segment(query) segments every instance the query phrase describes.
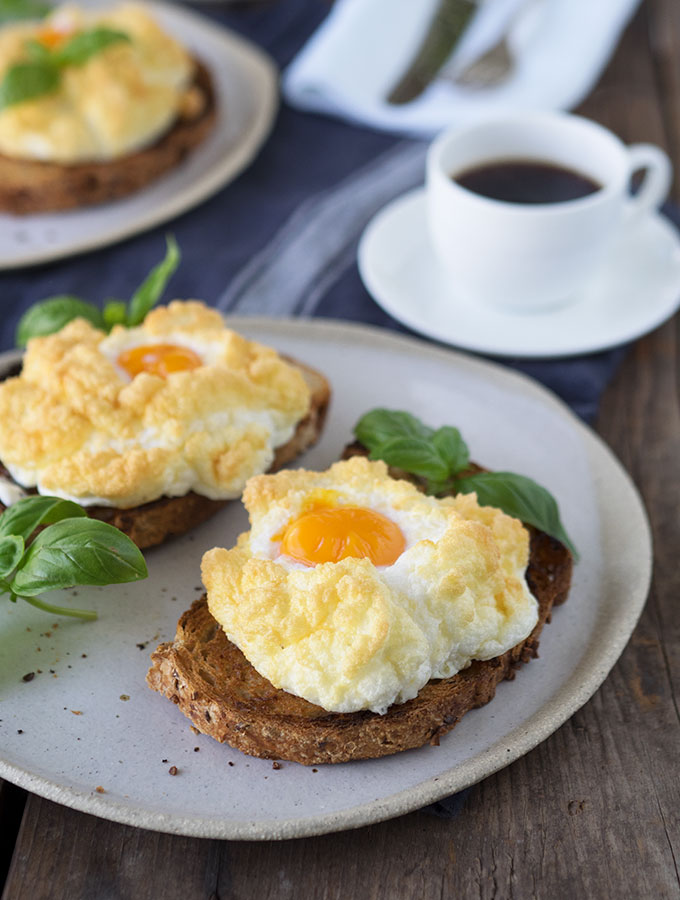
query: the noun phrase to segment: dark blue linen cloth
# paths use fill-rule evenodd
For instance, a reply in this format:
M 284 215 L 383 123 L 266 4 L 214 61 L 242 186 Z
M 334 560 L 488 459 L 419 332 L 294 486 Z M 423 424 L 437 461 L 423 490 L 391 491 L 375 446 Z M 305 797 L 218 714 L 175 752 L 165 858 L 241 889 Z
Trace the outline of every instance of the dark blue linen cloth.
M 360 281 L 355 261 L 356 243 L 366 222 L 386 201 L 423 181 L 425 145 L 282 107 L 270 138 L 251 167 L 216 196 L 171 223 L 119 244 L 78 257 L 0 275 L 0 348 L 13 347 L 15 326 L 22 312 L 37 299 L 66 292 L 94 301 L 129 296 L 147 272 L 163 256 L 165 231 L 173 231 L 180 245 L 184 260 L 172 280 L 169 295 L 183 298 L 198 297 L 227 311 L 281 315 L 311 315 L 355 320 L 406 332 L 372 301 Z M 280 0 L 260 5 L 197 8 L 263 46 L 284 67 L 328 11 L 322 0 Z M 505 364 L 533 376 L 559 394 L 582 418 L 593 420 L 601 393 L 625 354 L 624 347 L 609 352 L 558 361 L 501 360 Z M 464 803 L 464 792 L 428 808 L 436 814 L 454 816 Z
M 282 107 L 272 135 L 251 167 L 223 191 L 170 224 L 104 249 L 62 261 L 0 274 L 1 294 L 0 348 L 12 347 L 15 327 L 21 312 L 34 301 L 54 294 L 71 293 L 97 302 L 111 296 L 128 297 L 150 267 L 163 255 L 165 231 L 172 230 L 180 244 L 184 260 L 170 287 L 171 296 L 196 297 L 236 312 L 282 315 L 314 315 L 361 321 L 406 332 L 373 302 L 360 282 L 354 258 L 357 238 L 371 215 L 392 197 L 422 182 L 425 145 Z M 280 0 L 271 3 L 220 8 L 208 4 L 197 8 L 266 48 L 283 67 L 324 17 L 328 7 L 320 0 Z M 502 361 L 537 378 L 563 398 L 580 416 L 592 421 L 600 395 L 624 354 L 621 349 L 562 361 Z M 297 294 L 286 296 L 290 273 L 309 263 L 306 252 L 296 257 L 290 234 L 307 226 L 311 243 L 331 234 L 330 246 L 319 247 L 312 267 L 295 287 Z M 277 265 L 277 239 L 283 234 L 283 251 L 288 247 L 288 268 Z M 271 297 L 258 304 L 268 280 L 283 272 Z M 355 214 L 343 220 L 338 210 Z M 372 186 L 381 183 L 376 194 Z

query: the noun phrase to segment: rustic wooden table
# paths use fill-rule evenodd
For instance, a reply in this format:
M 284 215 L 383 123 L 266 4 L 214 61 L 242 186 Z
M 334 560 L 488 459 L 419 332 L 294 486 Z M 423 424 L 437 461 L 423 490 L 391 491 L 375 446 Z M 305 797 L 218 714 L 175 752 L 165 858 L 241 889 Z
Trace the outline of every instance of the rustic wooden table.
M 678 510 L 680 506 L 679 317 L 631 346 L 622 368 L 603 398 L 597 429 L 636 481 L 649 511 L 655 542 L 655 577 L 648 605 L 625 653 L 595 697 L 548 740 L 516 763 L 472 788 L 458 817 L 447 821 L 421 812 L 356 831 L 277 843 L 224 842 L 163 835 L 114 824 L 51 803 L 5 783 L 0 790 L 0 879 L 4 879 L 4 900 L 98 900 L 104 898 L 187 900 L 194 898 L 421 898 L 631 898 L 680 896 L 678 861 L 680 853 L 680 726 L 677 694 L 680 678 L 680 619 L 676 607 L 680 593 Z M 676 0 L 646 0 L 600 83 L 580 111 L 614 129 L 625 141 L 651 141 L 666 148 L 680 173 L 680 3 Z

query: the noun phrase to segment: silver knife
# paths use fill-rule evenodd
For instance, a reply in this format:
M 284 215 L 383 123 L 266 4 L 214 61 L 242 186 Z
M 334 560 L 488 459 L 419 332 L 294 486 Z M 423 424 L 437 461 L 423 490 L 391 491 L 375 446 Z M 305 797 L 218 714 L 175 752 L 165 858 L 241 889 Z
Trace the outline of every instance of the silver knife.
M 402 105 L 410 102 L 419 96 L 428 86 L 448 59 L 466 28 L 477 6 L 472 0 L 440 0 L 439 5 L 415 56 L 406 70 L 387 96 L 387 102 L 393 105 Z

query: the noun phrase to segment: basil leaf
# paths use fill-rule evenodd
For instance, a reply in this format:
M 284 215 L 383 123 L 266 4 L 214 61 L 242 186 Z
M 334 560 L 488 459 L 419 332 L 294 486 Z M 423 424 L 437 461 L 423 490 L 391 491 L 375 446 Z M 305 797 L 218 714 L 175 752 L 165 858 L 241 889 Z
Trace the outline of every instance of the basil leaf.
M 31 0 L 0 0 L 0 24 L 26 19 L 38 19 L 42 18 L 51 10 L 52 6 Z
M 389 465 L 401 469 L 418 476 L 438 482 L 446 480 L 449 472 L 448 466 L 446 461 L 431 443 L 420 438 L 410 437 L 397 437 L 381 445 L 370 453 L 370 459 L 382 459 Z
M 49 61 L 51 56 L 49 49 L 43 44 L 36 40 L 28 40 L 25 44 L 25 49 L 28 56 L 31 61 L 42 62 Z
M 416 438 L 427 440 L 433 435 L 434 431 L 407 412 L 376 408 L 363 415 L 357 423 L 354 429 L 355 436 L 366 448 L 372 451 L 395 438 L 400 437 Z
M 24 541 L 22 537 L 10 535 L 0 538 L 0 578 L 4 578 L 14 571 L 19 563 L 24 552 Z
M 513 473 L 496 471 L 480 473 L 455 481 L 455 490 L 464 493 L 476 492 L 480 505 L 497 507 L 512 516 L 545 532 L 565 544 L 577 559 L 579 555 L 561 523 L 557 502 L 549 491 L 528 477 Z
M 123 301 L 113 299 L 109 299 L 105 304 L 103 308 L 103 317 L 105 325 L 110 330 L 115 324 L 125 324 L 127 315 L 127 304 Z
M 148 573 L 143 556 L 131 539 L 113 526 L 95 519 L 79 518 L 63 520 L 42 531 L 29 548 L 10 585 L 12 591 L 19 596 L 34 596 L 50 590 L 66 588 L 75 585 L 103 585 L 136 581 L 146 577 Z
M 70 295 L 60 295 L 39 302 L 30 307 L 19 321 L 15 339 L 17 346 L 25 347 L 29 339 L 36 337 L 48 335 L 58 331 L 74 318 L 80 317 L 84 318 L 97 328 L 104 328 L 104 321 L 100 310 L 92 304 Z
M 155 266 L 144 281 L 135 292 L 130 301 L 128 311 L 127 326 L 135 326 L 141 324 L 148 313 L 161 297 L 171 276 L 175 271 L 181 259 L 181 255 L 177 243 L 172 235 L 166 235 L 166 254 L 164 259 Z
M 104 27 L 98 27 L 80 33 L 71 38 L 51 54 L 51 58 L 58 66 L 71 65 L 79 66 L 87 62 L 90 58 L 113 44 L 123 42 L 130 42 L 128 35 L 123 32 Z
M 469 463 L 469 450 L 458 429 L 451 426 L 443 426 L 436 431 L 431 439 L 432 443 L 442 457 L 446 460 L 448 465 L 449 475 L 453 476 L 467 467 Z
M 87 515 L 84 509 L 74 502 L 55 497 L 39 495 L 25 498 L 18 501 L 0 515 L 0 537 L 7 535 L 20 536 L 26 541 L 39 525 L 55 523 L 67 518 L 83 517 Z
M 58 68 L 47 60 L 41 61 L 33 61 L 16 63 L 7 70 L 0 84 L 0 110 L 56 91 L 60 83 L 60 74 Z
M 426 494 L 432 496 L 439 497 L 443 495 L 448 496 L 451 494 L 453 482 L 450 478 L 444 481 L 440 481 L 429 479 L 426 484 L 425 489 Z

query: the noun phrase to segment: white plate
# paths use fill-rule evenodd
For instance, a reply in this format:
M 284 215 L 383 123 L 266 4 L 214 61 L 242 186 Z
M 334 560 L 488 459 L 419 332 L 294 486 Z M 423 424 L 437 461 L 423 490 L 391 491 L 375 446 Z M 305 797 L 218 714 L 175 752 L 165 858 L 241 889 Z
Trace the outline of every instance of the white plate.
M 476 459 L 493 468 L 512 469 L 535 477 L 558 496 L 567 528 L 581 552 L 571 595 L 543 632 L 540 657 L 499 687 L 496 701 L 470 714 L 436 747 L 429 746 L 378 760 L 311 768 L 284 762 L 280 770 L 189 730 L 189 723 L 174 705 L 145 686 L 148 657 L 157 642 L 174 637 L 176 619 L 200 591 L 199 562 L 205 548 L 230 545 L 248 521 L 237 501 L 191 534 L 147 554 L 151 579 L 140 584 L 80 590 L 72 602 L 99 610 L 99 621 L 87 624 L 50 617 L 23 603 L 2 602 L 0 652 L 0 775 L 43 796 L 96 815 L 137 826 L 204 837 L 236 839 L 288 838 L 350 828 L 399 815 L 462 789 L 515 760 L 548 736 L 592 695 L 623 650 L 644 604 L 650 578 L 650 535 L 643 507 L 630 481 L 606 446 L 543 387 L 506 369 L 371 328 L 341 323 L 232 319 L 238 329 L 326 372 L 335 388 L 331 414 L 323 439 L 303 460 L 309 468 L 326 467 L 338 457 L 361 413 L 377 405 L 411 410 L 431 424 L 454 423 L 461 427 Z M 43 670 L 26 684 L 23 674 Z M 167 773 L 173 764 L 180 770 L 175 778 Z
M 41 263 L 111 244 L 175 217 L 210 197 L 238 175 L 251 161 L 270 130 L 278 104 L 278 74 L 274 63 L 262 50 L 216 23 L 189 9 L 160 2 L 147 2 L 153 14 L 164 27 L 205 63 L 211 73 L 217 98 L 217 119 L 213 130 L 182 164 L 144 189 L 121 200 L 84 209 L 58 213 L 23 216 L 0 215 L 0 270 Z M 105 5 L 106 0 L 84 0 L 84 5 L 95 7 Z
M 569 305 L 541 313 L 504 312 L 458 297 L 451 277 L 441 268 L 428 236 L 424 188 L 419 188 L 396 199 L 376 215 L 362 235 L 358 253 L 359 270 L 364 284 L 378 304 L 394 318 L 418 332 L 454 346 L 499 356 L 528 357 L 563 357 L 603 350 L 627 342 L 648 332 L 670 317 L 680 305 L 680 238 L 675 227 L 660 213 L 650 214 L 623 235 L 588 288 Z

